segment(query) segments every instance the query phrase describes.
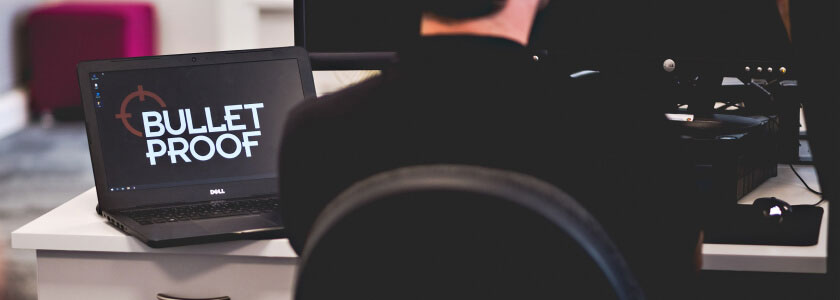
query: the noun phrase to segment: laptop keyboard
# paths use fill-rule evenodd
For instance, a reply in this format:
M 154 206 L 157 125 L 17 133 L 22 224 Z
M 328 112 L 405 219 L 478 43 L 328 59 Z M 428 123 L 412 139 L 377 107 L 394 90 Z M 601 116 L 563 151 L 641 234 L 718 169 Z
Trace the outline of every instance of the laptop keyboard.
M 279 200 L 276 198 L 266 198 L 262 199 L 237 200 L 218 202 L 213 202 L 189 205 L 148 209 L 139 209 L 122 212 L 127 216 L 142 225 L 147 225 L 159 223 L 174 222 L 215 218 L 266 213 L 275 211 L 279 206 Z

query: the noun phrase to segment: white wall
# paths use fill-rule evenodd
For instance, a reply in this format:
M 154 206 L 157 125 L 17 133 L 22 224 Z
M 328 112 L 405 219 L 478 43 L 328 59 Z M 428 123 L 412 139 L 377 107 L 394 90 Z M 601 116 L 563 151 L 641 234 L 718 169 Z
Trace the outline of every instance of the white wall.
M 151 0 L 146 2 L 152 3 L 156 7 L 158 38 L 158 50 L 160 54 L 170 54 L 215 51 L 221 50 L 220 40 L 217 28 L 219 23 L 217 16 L 219 9 L 218 0 Z M 47 0 L 51 3 L 64 2 L 138 2 L 131 0 Z
M 15 87 L 21 83 L 20 72 L 23 58 L 22 35 L 21 26 L 25 20 L 27 11 L 43 1 L 37 0 L 0 0 L 0 138 L 17 131 L 24 127 L 27 121 L 28 114 L 25 90 Z
M 0 139 L 13 133 L 25 127 L 28 121 L 27 95 L 25 90 L 22 88 L 17 88 L 4 92 L 0 92 Z
M 21 57 L 20 53 L 21 49 L 19 33 L 27 11 L 35 5 L 41 2 L 40 0 L 0 0 L 0 95 L 8 91 L 20 82 L 19 73 L 20 63 Z
M 160 54 L 170 54 L 232 50 L 290 46 L 294 45 L 293 0 L 146 0 L 156 6 L 158 20 L 159 50 Z M 370 72 L 346 71 L 348 72 L 315 72 L 316 90 L 321 94 L 332 92 L 370 76 Z M 135 2 L 138 0 L 47 0 L 51 2 L 76 2 L 109 1 Z
M 294 45 L 292 0 L 145 0 L 155 5 L 158 21 L 159 54 L 171 54 L 274 47 Z M 138 2 L 138 0 L 47 0 L 51 2 Z M 264 30 L 268 30 L 264 35 L 260 32 Z M 261 16 L 265 17 L 265 21 L 261 20 Z M 268 37 L 263 39 L 263 35 Z
M 215 51 L 219 50 L 217 33 L 215 32 L 216 24 L 215 16 L 219 8 L 215 5 L 207 5 L 214 1 L 200 0 L 154 0 L 158 22 L 158 47 L 160 54 L 170 54 Z

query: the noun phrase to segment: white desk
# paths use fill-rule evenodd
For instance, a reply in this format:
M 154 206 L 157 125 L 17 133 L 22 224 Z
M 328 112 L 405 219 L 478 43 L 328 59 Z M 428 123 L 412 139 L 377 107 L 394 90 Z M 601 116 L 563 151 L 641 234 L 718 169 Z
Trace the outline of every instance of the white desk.
M 721 244 L 703 244 L 703 270 L 712 270 L 774 272 L 811 273 L 826 273 L 828 203 L 824 202 L 820 205 L 825 211 L 822 221 L 817 245 L 804 247 L 796 246 L 727 245 Z M 738 202 L 742 204 L 750 204 L 756 199 L 762 197 L 776 197 L 786 201 L 793 205 L 804 204 L 813 204 L 819 201 L 821 197 L 808 191 L 787 165 L 779 165 L 778 176 L 770 179 Z M 795 166 L 798 172 L 812 188 L 819 190 L 815 169 L 811 166 Z
M 100 299 L 143 300 L 154 299 L 157 293 L 190 298 L 229 296 L 233 299 L 290 299 L 294 271 L 297 259 L 287 240 L 238 241 L 160 249 L 154 249 L 110 226 L 95 213 L 96 199 L 95 189 L 91 189 L 24 226 L 12 233 L 12 247 L 20 249 L 36 249 L 38 294 L 40 300 L 65 299 Z
M 160 292 L 182 297 L 205 297 L 226 295 L 236 299 L 289 299 L 297 258 L 286 240 L 239 241 L 159 249 L 152 249 L 112 227 L 95 214 L 96 192 L 91 189 L 12 233 L 13 248 L 37 249 L 38 285 L 39 299 L 152 299 Z M 807 247 L 705 244 L 703 250 L 704 270 L 818 273 L 825 273 L 827 234 L 827 212 L 823 217 L 818 245 Z M 749 204 L 758 197 L 774 196 L 794 204 L 816 203 L 820 198 L 808 192 L 787 167 L 780 164 L 778 177 L 771 179 L 742 200 L 741 204 Z M 818 187 L 813 167 L 798 166 L 799 173 L 814 187 Z M 827 211 L 827 202 L 820 205 Z

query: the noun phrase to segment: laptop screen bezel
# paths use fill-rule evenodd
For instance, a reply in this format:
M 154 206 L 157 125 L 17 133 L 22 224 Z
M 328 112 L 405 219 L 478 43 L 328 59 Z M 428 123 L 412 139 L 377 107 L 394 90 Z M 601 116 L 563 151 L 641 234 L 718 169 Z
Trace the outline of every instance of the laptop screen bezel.
M 286 47 L 248 50 L 185 54 L 79 62 L 77 69 L 96 189 L 100 208 L 107 211 L 149 206 L 200 202 L 251 197 L 265 195 L 277 195 L 277 176 L 272 178 L 215 183 L 187 185 L 172 187 L 113 192 L 108 191 L 105 167 L 101 145 L 101 140 L 95 108 L 93 91 L 87 87 L 91 86 L 90 73 L 94 73 L 177 67 L 197 66 L 277 60 L 296 59 L 299 71 L 304 99 L 314 98 L 316 94 L 308 53 L 301 47 Z M 224 189 L 225 194 L 211 193 L 210 190 Z M 278 138 L 282 133 L 277 132 Z

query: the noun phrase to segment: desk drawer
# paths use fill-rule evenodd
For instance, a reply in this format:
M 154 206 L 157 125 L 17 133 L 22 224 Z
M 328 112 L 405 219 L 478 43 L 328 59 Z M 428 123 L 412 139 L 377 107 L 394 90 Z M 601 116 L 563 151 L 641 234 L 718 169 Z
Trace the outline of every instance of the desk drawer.
M 139 253 L 90 252 L 37 250 L 38 298 L 42 300 L 90 299 L 155 300 L 158 293 L 187 298 L 203 298 L 228 296 L 233 300 L 291 299 L 292 282 L 297 259 L 223 255 L 196 255 Z

